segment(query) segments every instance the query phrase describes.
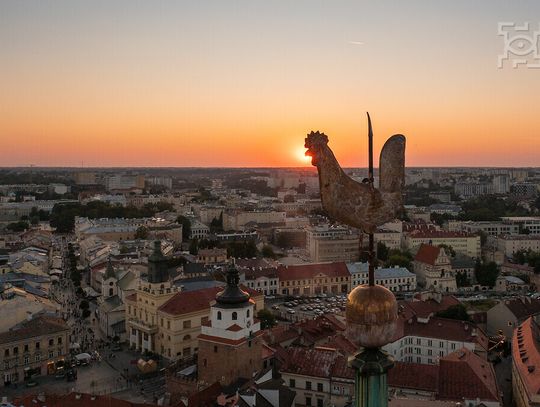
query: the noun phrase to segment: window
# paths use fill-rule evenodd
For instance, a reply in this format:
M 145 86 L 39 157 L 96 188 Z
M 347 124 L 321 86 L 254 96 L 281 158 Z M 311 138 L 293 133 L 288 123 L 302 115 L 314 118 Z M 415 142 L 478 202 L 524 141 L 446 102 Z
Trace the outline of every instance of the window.
M 312 390 L 312 385 L 311 381 L 306 381 L 306 390 Z
M 221 311 L 218 311 L 217 314 L 217 318 L 218 320 L 222 320 L 222 315 Z
M 317 399 L 317 407 L 323 407 L 323 400 L 321 399 Z
M 456 349 L 456 345 L 457 344 L 453 343 L 451 345 L 452 350 L 455 350 Z
M 217 353 L 218 351 L 218 347 L 216 346 L 214 346 L 214 353 Z
M 49 360 L 50 359 L 54 358 L 54 353 L 53 351 L 49 351 L 48 358 L 49 356 Z
M 25 365 L 29 364 L 29 356 L 27 355 L 25 356 L 24 357 L 24 363 Z
M 191 336 L 189 335 L 185 335 L 183 339 L 185 341 L 192 339 L 191 338 Z
M 61 345 L 62 343 L 62 337 L 58 337 L 57 341 L 58 345 Z
M 237 312 L 233 312 L 232 315 L 232 320 L 237 320 Z
M 323 384 L 321 383 L 317 383 L 317 390 L 318 392 L 322 392 L 323 390 Z
M 202 317 L 201 320 L 201 325 L 206 325 L 208 322 L 208 317 Z
M 249 308 L 246 312 L 246 317 L 249 318 L 250 316 L 250 312 Z
M 310 406 L 312 405 L 311 402 L 311 397 L 306 396 L 305 401 L 306 399 L 306 406 Z
M 170 329 L 171 326 L 170 321 L 169 319 L 167 322 L 167 329 Z
M 9 357 L 10 351 L 9 353 L 9 349 L 5 349 L 4 354 L 5 357 Z
M 40 342 L 36 342 L 35 345 L 35 349 L 38 350 L 40 349 Z
M 24 352 L 28 352 L 29 350 L 29 346 L 30 345 L 26 344 L 24 346 Z
M 295 386 L 296 382 L 295 384 L 295 379 L 290 379 L 289 383 L 289 387 L 297 387 Z
M 41 360 L 41 356 L 40 354 L 36 354 L 34 358 L 35 360 L 35 362 L 39 362 Z
M 439 347 L 442 348 L 444 347 L 444 342 L 442 341 L 439 342 Z
M 53 346 L 54 344 L 54 340 L 53 339 L 49 339 L 49 346 Z
M 14 355 L 17 355 L 18 353 L 18 347 L 14 347 L 13 352 Z
M 187 321 L 183 321 L 183 327 L 184 329 L 188 329 L 191 328 L 191 320 L 185 320 Z

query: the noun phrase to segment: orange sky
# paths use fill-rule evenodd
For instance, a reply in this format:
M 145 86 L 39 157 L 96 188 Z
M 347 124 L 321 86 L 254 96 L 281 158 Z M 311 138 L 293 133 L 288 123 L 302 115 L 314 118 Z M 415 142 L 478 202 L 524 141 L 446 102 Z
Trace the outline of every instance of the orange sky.
M 465 1 L 441 9 L 414 2 L 417 24 L 399 25 L 411 10 L 399 7 L 391 16 L 382 6 L 370 5 L 372 18 L 365 17 L 366 7 L 350 1 L 334 8 L 318 2 L 308 9 L 307 3 L 267 5 L 262 2 L 238 2 L 231 10 L 211 1 L 205 8 L 194 2 L 183 8 L 173 1 L 156 10 L 137 3 L 126 3 L 124 8 L 100 2 L 93 9 L 87 2 L 63 3 L 52 10 L 38 4 L 9 1 L 0 3 L 0 49 L 5 49 L 0 75 L 0 165 L 119 166 L 305 166 L 299 155 L 306 132 L 319 129 L 329 135 L 331 146 L 343 166 L 366 166 L 366 110 L 370 111 L 374 123 L 376 153 L 389 135 L 400 132 L 407 136 L 407 166 L 540 166 L 540 122 L 537 109 L 540 92 L 540 69 L 497 69 L 496 62 L 503 43 L 497 36 L 497 22 L 506 15 L 515 19 L 536 5 L 524 2 L 520 10 L 508 9 L 504 2 L 482 2 L 484 7 L 472 7 Z M 455 32 L 440 27 L 459 27 Z

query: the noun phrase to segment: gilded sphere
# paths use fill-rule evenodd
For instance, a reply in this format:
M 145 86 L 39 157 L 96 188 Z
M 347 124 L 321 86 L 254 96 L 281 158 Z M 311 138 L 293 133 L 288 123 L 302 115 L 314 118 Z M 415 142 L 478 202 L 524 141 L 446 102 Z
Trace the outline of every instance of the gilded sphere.
M 359 345 L 366 348 L 374 348 L 381 347 L 391 342 L 396 329 L 396 324 L 398 316 L 397 311 L 397 302 L 391 291 L 384 287 L 379 285 L 373 286 L 361 285 L 354 288 L 348 295 L 346 309 L 347 330 L 350 338 Z

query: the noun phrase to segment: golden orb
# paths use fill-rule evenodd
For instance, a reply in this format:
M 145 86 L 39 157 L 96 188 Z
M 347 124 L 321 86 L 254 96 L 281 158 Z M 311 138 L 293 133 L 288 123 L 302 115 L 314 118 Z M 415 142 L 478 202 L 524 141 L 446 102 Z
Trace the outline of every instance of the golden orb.
M 398 316 L 397 309 L 397 301 L 391 291 L 384 287 L 379 285 L 374 286 L 360 285 L 353 289 L 348 295 L 346 309 L 347 330 L 350 338 L 359 345 L 366 348 L 374 348 L 381 347 L 391 342 L 396 329 L 396 325 Z

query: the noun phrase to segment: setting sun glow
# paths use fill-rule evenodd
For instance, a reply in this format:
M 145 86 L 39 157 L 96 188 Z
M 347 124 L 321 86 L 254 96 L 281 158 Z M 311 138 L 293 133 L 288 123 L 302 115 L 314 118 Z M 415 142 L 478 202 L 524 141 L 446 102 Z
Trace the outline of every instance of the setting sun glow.
M 301 147 L 296 150 L 295 155 L 296 159 L 299 163 L 306 164 L 306 165 L 310 163 L 311 157 L 305 155 L 306 149 L 303 147 Z

